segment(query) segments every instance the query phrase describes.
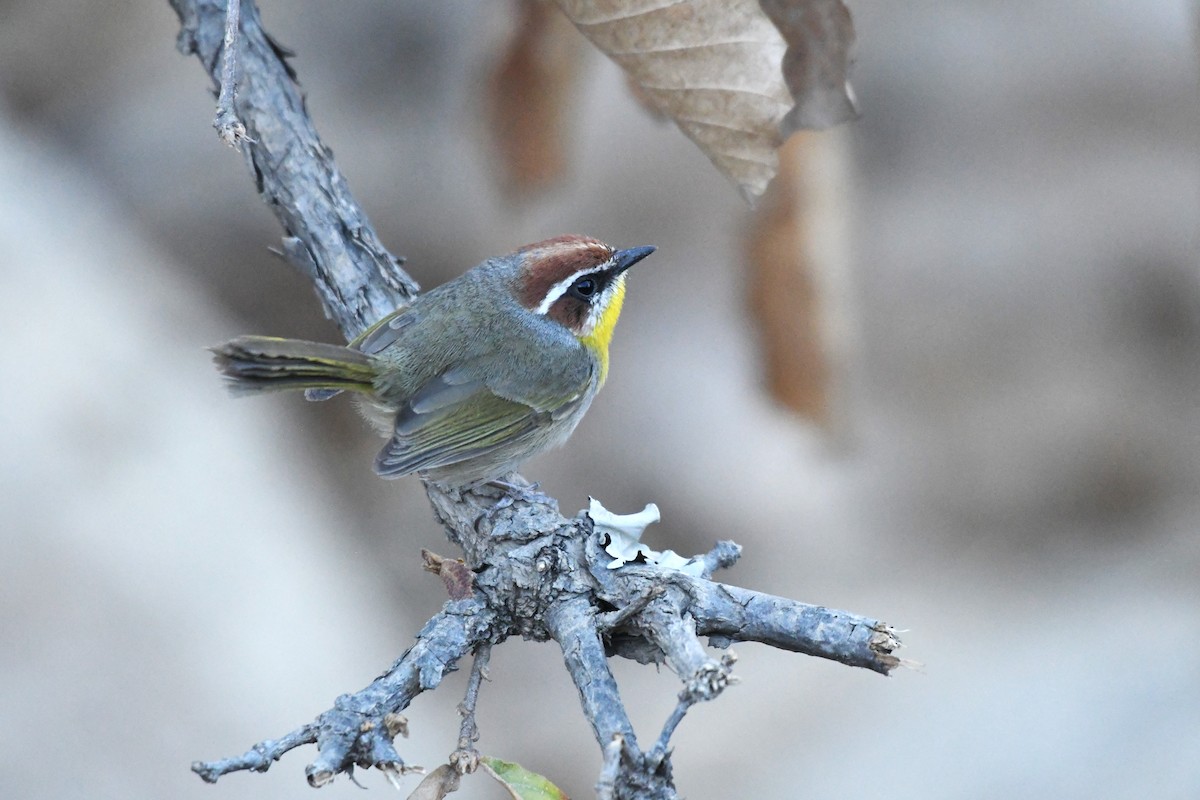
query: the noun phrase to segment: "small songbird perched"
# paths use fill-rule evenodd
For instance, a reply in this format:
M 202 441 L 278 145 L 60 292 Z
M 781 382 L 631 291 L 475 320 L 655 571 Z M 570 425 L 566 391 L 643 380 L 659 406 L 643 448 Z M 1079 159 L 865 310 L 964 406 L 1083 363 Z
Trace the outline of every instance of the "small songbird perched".
M 488 260 L 455 279 L 415 298 L 409 306 L 383 318 L 347 346 L 259 336 L 240 337 L 213 349 L 216 362 L 238 393 L 306 389 L 310 399 L 323 399 L 344 390 L 361 394 L 364 414 L 390 439 L 375 459 L 375 471 L 386 479 L 416 473 L 445 486 L 468 487 L 499 479 L 530 457 L 566 441 L 607 378 L 609 345 L 625 296 L 625 270 L 655 251 L 654 246 L 617 250 L 594 239 L 568 234 L 527 246 L 512 254 Z

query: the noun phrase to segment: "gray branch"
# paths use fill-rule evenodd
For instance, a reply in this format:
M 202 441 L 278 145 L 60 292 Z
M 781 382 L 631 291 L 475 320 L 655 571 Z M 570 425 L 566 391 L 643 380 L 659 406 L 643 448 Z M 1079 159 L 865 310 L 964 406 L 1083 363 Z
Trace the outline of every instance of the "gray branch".
M 315 721 L 279 739 L 261 742 L 241 756 L 216 761 L 194 763 L 191 768 L 209 783 L 230 772 L 245 770 L 264 771 L 285 753 L 301 745 L 317 743 L 319 755 L 305 770 L 311 786 L 323 786 L 341 772 L 351 772 L 354 766 L 403 771 L 404 763 L 394 749 L 393 739 L 403 728 L 403 718 L 398 716 L 420 692 L 435 689 L 445 674 L 456 669 L 458 660 L 471 651 L 476 642 L 487 642 L 495 615 L 473 599 L 448 602 L 443 611 L 431 619 L 417 636 L 417 642 L 384 673 L 367 687 L 353 694 L 338 697 L 333 706 Z
M 228 0 L 222 48 L 223 60 L 216 116 L 214 122 L 219 138 L 229 146 L 235 147 L 247 136 L 245 127 L 238 117 L 234 107 L 234 98 L 237 90 L 238 40 L 240 36 L 240 0 Z
M 477 647 L 465 697 L 459 708 L 463 718 L 457 749 L 450 756 L 449 763 L 461 774 L 471 774 L 478 768 L 480 755 L 473 745 L 479 738 L 479 731 L 475 716 L 481 684 L 486 675 L 488 663 L 490 659 L 491 643 L 485 641 Z
M 891 628 L 876 620 L 713 582 L 712 573 L 735 564 L 741 548 L 723 541 L 701 557 L 705 575 L 697 578 L 639 563 L 608 570 L 609 559 L 587 515 L 564 519 L 553 500 L 530 493 L 515 500 L 491 489 L 443 490 L 431 485 L 426 487 L 435 514 L 467 561 L 448 583 L 455 596 L 420 632 L 413 646 L 367 688 L 341 697 L 315 720 L 278 739 L 263 741 L 241 756 L 192 765 L 210 783 L 229 771 L 264 771 L 290 749 L 316 743 L 319 753 L 305 771 L 312 786 L 320 786 L 359 767 L 379 769 L 394 780 L 407 769 L 393 744 L 396 736 L 407 732 L 402 712 L 419 693 L 434 689 L 465 655 L 476 654 L 459 753 L 469 758 L 474 731 L 474 705 L 490 648 L 511 636 L 558 643 L 603 756 L 597 796 L 614 800 L 675 797 L 668 742 L 692 704 L 717 697 L 732 680 L 732 653 L 716 659 L 701 645 L 701 635 L 718 648 L 751 640 L 888 674 L 901 662 L 893 654 L 900 644 Z M 264 32 L 253 0 L 241 0 L 240 35 L 228 37 L 237 51 L 222 55 L 228 19 L 224 0 L 169 0 L 181 19 L 180 50 L 198 57 L 217 87 L 225 87 L 232 117 L 245 125 L 247 136 L 239 142 L 260 193 L 285 228 L 283 251 L 313 282 L 326 311 L 349 339 L 414 296 L 417 286 L 381 244 L 312 125 L 283 49 Z M 613 655 L 671 666 L 682 682 L 678 703 L 649 753 L 641 750 L 607 661 Z M 239 80 L 222 80 L 222 65 Z
M 564 662 L 578 690 L 585 715 L 591 724 L 598 742 L 607 743 L 619 735 L 623 737 L 626 752 L 637 753 L 637 740 L 631 723 L 625 711 L 614 676 L 609 668 L 605 648 L 594 617 L 594 607 L 586 596 L 578 596 L 555 604 L 547 611 L 546 625 L 551 635 L 559 644 L 563 652 Z
M 235 38 L 239 48 L 231 63 L 237 62 L 240 80 L 232 94 L 233 116 L 245 126 L 247 136 L 239 143 L 261 195 L 284 227 L 284 252 L 313 282 L 328 315 L 350 339 L 412 297 L 419 287 L 400 267 L 401 262 L 386 250 L 351 194 L 328 149 L 323 144 L 306 112 L 304 101 L 286 58 L 290 54 L 263 31 L 255 3 L 241 2 L 241 35 Z M 182 22 L 177 44 L 181 51 L 198 57 L 212 78 L 215 90 L 219 90 L 226 15 L 225 0 L 169 0 Z

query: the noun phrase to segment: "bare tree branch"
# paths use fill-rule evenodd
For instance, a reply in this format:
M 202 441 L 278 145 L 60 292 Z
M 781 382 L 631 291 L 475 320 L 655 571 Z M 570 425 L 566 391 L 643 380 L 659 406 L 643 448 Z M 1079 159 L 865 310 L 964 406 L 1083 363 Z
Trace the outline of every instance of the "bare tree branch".
M 690 611 L 695 615 L 698 633 L 709 636 L 710 645 L 723 646 L 735 641 L 760 642 L 777 648 L 833 660 L 851 666 L 866 668 L 887 676 L 902 662 L 894 653 L 900 646 L 899 637 L 893 629 L 884 623 L 856 614 L 803 603 L 738 587 L 684 578 L 680 581 L 689 581 Z
M 602 770 L 596 786 L 597 800 L 614 800 L 617 779 L 621 766 L 624 741 L 622 736 L 616 735 L 603 749 L 604 757 Z
M 238 42 L 240 31 L 240 0 L 228 0 L 222 47 L 223 62 L 218 99 L 217 113 L 214 122 L 219 138 L 229 146 L 235 147 L 247 137 L 245 126 L 238 117 L 234 107 L 234 99 L 237 89 Z
M 313 723 L 304 726 L 279 739 L 261 742 L 242 756 L 215 761 L 194 763 L 191 768 L 207 782 L 215 782 L 221 775 L 242 770 L 264 771 L 285 753 L 301 745 L 317 743 L 319 755 L 305 770 L 312 786 L 325 785 L 338 773 L 350 771 L 353 766 L 403 769 L 404 763 L 394 749 L 392 741 L 398 732 L 396 716 L 421 692 L 435 688 L 445 674 L 456 669 L 458 659 L 471 651 L 477 642 L 486 641 L 494 616 L 474 599 L 448 602 L 444 610 L 430 620 L 418 635 L 416 643 L 382 675 L 367 687 L 351 695 L 343 695 Z
M 263 741 L 241 756 L 192 765 L 207 782 L 239 770 L 263 771 L 290 749 L 315 742 L 319 753 L 305 771 L 313 787 L 360 767 L 381 769 L 392 781 L 407 770 L 392 741 L 406 729 L 401 713 L 420 692 L 434 689 L 465 655 L 476 653 L 458 753 L 474 749 L 474 706 L 491 647 L 511 636 L 557 642 L 604 757 L 597 793 L 613 800 L 675 798 L 668 743 L 691 704 L 716 697 L 730 681 L 733 657 L 711 658 L 697 637 L 709 636 L 709 644 L 724 648 L 736 641 L 755 641 L 887 674 L 901 662 L 892 654 L 900 642 L 883 622 L 710 581 L 711 574 L 736 562 L 741 548 L 723 541 L 702 557 L 703 578 L 634 562 L 614 571 L 587 514 L 566 520 L 553 500 L 529 492 L 515 500 L 489 488 L 447 491 L 430 484 L 426 492 L 450 540 L 462 548 L 470 575 L 456 574 L 446 584 L 454 595 L 420 632 L 414 645 L 367 688 L 338 698 L 331 709 L 280 739 Z M 312 126 L 283 49 L 264 34 L 253 0 L 241 0 L 237 89 L 229 92 L 235 117 L 245 124 L 248 138 L 240 143 L 260 192 L 285 227 L 284 251 L 313 281 L 326 310 L 349 339 L 414 295 L 418 287 L 379 241 Z M 649 754 L 641 750 L 607 661 L 612 655 L 670 665 L 683 681 L 678 703 Z M 223 0 L 169 0 L 181 19 L 180 50 L 198 57 L 217 87 L 227 19 Z
M 596 628 L 594 617 L 594 609 L 585 597 L 578 597 L 566 602 L 557 603 L 551 610 L 546 621 L 550 634 L 560 644 L 566 666 L 579 692 L 585 715 L 592 726 L 598 742 L 610 743 L 617 734 L 623 737 L 626 750 L 637 752 L 636 736 L 619 695 L 619 689 L 608 665 L 604 644 Z
M 257 744 L 240 757 L 234 757 L 212 762 L 194 762 L 191 768 L 206 782 L 215 783 L 220 776 L 230 772 L 246 770 L 265 772 L 273 762 L 278 760 L 287 752 L 301 745 L 314 744 L 317 740 L 318 724 L 312 723 L 301 727 L 277 740 L 265 740 Z
M 261 195 L 285 228 L 284 251 L 293 263 L 312 279 L 327 313 L 350 339 L 406 301 L 418 291 L 417 284 L 399 267 L 402 262 L 387 251 L 353 198 L 329 151 L 320 140 L 306 112 L 302 96 L 285 59 L 290 54 L 262 31 L 257 6 L 248 0 L 242 4 L 241 34 L 236 58 L 241 74 L 233 100 L 235 117 L 244 124 L 248 138 L 240 143 Z M 225 34 L 225 2 L 221 0 L 170 0 L 183 24 L 176 44 L 182 52 L 198 56 L 218 88 L 222 82 L 218 71 Z
M 449 763 L 461 774 L 471 774 L 478 768 L 480 755 L 473 745 L 480 737 L 475 715 L 481 683 L 486 676 L 487 666 L 490 659 L 491 646 L 490 642 L 483 642 L 477 647 L 464 700 L 460 707 L 460 712 L 463 717 L 457 749 L 450 756 Z

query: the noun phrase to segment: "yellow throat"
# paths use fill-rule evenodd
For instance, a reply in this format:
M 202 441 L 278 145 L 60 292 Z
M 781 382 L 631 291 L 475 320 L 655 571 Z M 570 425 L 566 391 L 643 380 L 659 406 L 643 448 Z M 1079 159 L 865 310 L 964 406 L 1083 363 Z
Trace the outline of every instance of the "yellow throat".
M 596 357 L 599 362 L 600 368 L 598 385 L 602 386 L 606 380 L 609 364 L 609 345 L 622 308 L 626 290 L 624 275 L 620 275 L 612 290 L 612 296 L 601 312 L 599 319 L 592 328 L 591 332 L 579 339 Z

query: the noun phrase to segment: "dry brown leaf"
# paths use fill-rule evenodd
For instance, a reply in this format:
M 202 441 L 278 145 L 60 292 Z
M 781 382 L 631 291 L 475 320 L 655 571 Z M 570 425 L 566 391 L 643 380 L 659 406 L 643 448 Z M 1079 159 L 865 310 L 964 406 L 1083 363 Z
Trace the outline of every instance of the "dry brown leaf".
M 745 245 L 750 269 L 750 302 L 760 330 L 768 388 L 780 403 L 829 429 L 834 421 L 835 377 L 839 371 L 836 359 L 844 356 L 844 334 L 835 323 L 843 310 L 839 307 L 843 300 L 833 289 L 845 266 L 844 238 L 845 212 L 842 196 L 848 179 L 839 145 L 831 133 L 794 135 L 780 150 L 780 174 L 755 214 Z
M 442 800 L 448 795 L 458 790 L 461 779 L 459 773 L 448 764 L 442 764 L 426 776 L 409 796 L 407 800 Z
M 855 34 L 850 13 L 840 0 L 758 0 L 762 9 L 781 32 L 788 46 L 782 65 L 784 79 L 796 103 L 781 123 L 784 137 L 802 129 L 821 130 L 855 118 L 858 114 L 853 91 L 847 80 Z
M 468 568 L 463 560 L 445 558 L 422 548 L 423 569 L 439 576 L 452 600 L 460 600 L 469 597 L 473 594 L 474 573 Z
M 839 0 L 760 0 L 705 0 L 555 0 L 570 19 L 598 47 L 621 66 L 656 107 L 676 121 L 681 130 L 701 148 L 719 170 L 733 180 L 750 200 L 761 195 L 777 170 L 777 149 L 786 134 L 800 127 L 826 127 L 854 117 L 855 111 L 846 76 L 854 33 L 848 10 Z
M 498 156 L 502 189 L 511 196 L 524 196 L 548 189 L 562 177 L 566 163 L 566 113 L 578 70 L 579 54 L 582 43 L 578 33 L 552 4 L 541 0 L 517 0 L 518 21 L 511 39 L 487 80 L 487 121 L 491 142 Z

